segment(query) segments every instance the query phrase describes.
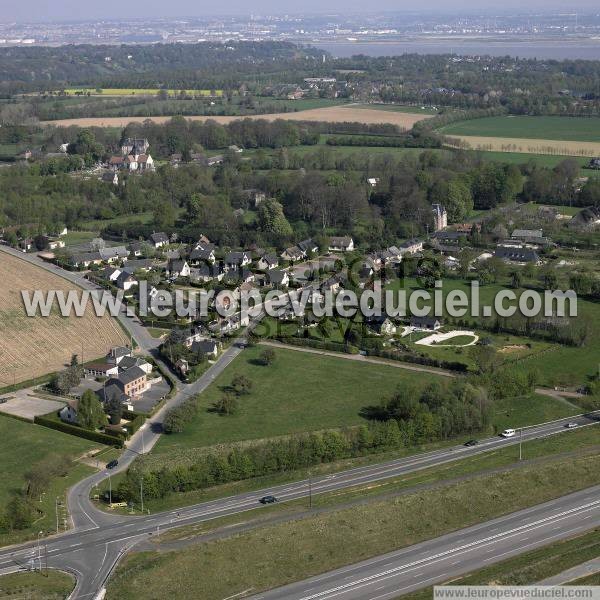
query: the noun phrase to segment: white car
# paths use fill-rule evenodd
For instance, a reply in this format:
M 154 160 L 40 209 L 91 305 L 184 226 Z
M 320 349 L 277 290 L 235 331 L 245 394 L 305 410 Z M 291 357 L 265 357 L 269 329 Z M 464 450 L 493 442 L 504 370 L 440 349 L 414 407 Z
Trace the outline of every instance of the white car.
M 508 438 L 513 437 L 516 435 L 516 431 L 513 429 L 505 429 L 501 434 L 500 433 L 501 437 Z

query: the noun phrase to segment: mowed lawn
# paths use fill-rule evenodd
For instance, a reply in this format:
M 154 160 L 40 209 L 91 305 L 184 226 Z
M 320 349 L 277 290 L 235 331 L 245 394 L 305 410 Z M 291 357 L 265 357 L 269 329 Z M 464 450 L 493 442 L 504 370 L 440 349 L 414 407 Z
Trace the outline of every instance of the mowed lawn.
M 256 363 L 265 347 L 257 346 L 245 350 L 215 381 L 200 397 L 200 412 L 194 423 L 183 433 L 161 437 L 152 453 L 169 453 L 173 448 L 206 446 L 215 444 L 272 437 L 300 432 L 355 425 L 367 422 L 358 414 L 362 407 L 379 403 L 383 399 L 390 396 L 398 386 L 414 383 L 423 386 L 439 377 L 428 373 L 418 373 L 391 366 L 363 364 L 341 358 L 310 354 L 292 350 L 276 349 L 276 360 L 268 367 Z M 207 411 L 222 395 L 236 374 L 243 374 L 253 382 L 251 394 L 240 397 L 239 410 L 234 416 L 221 416 Z
M 443 127 L 439 131 L 445 135 L 496 137 L 589 142 L 600 142 L 600 117 L 551 117 L 529 116 L 500 116 L 498 117 L 490 117 L 459 122 Z

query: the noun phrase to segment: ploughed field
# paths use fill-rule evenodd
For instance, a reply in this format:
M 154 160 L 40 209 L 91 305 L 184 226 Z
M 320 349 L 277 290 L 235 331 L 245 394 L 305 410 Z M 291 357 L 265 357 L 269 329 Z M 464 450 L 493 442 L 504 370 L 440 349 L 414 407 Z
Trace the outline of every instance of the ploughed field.
M 74 316 L 64 318 L 55 310 L 47 317 L 27 317 L 20 290 L 27 290 L 31 293 L 35 290 L 62 290 L 77 289 L 74 285 L 55 275 L 3 252 L 0 256 L 0 353 L 0 388 L 19 382 L 26 381 L 64 368 L 74 354 L 80 355 L 83 343 L 84 360 L 88 361 L 105 355 L 110 347 L 127 343 L 127 338 L 117 322 L 109 316 L 96 317 L 90 305 L 85 314 L 82 318 Z

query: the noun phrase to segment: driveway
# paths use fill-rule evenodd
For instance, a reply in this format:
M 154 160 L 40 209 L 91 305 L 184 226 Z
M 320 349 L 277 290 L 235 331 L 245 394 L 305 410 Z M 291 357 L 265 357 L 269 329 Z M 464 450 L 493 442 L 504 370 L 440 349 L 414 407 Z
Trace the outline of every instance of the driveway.
M 65 402 L 36 397 L 32 389 L 23 389 L 0 396 L 0 413 L 4 413 L 24 418 L 28 420 L 33 421 L 36 416 L 45 415 L 60 410 L 65 404 Z

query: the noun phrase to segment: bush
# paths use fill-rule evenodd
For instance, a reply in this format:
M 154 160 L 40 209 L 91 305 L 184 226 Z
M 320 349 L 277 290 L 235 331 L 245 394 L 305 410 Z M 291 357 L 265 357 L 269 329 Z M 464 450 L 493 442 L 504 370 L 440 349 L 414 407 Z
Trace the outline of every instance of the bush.
M 191 422 L 198 413 L 198 405 L 196 397 L 191 397 L 180 405 L 173 408 L 168 411 L 163 421 L 163 431 L 168 434 L 179 433 L 183 432 L 185 426 Z
M 34 417 L 34 423 L 43 426 L 97 442 L 108 445 L 112 445 L 121 448 L 124 444 L 123 434 L 116 434 L 102 433 L 84 429 L 77 426 L 40 416 Z

